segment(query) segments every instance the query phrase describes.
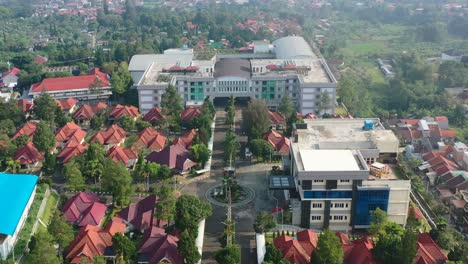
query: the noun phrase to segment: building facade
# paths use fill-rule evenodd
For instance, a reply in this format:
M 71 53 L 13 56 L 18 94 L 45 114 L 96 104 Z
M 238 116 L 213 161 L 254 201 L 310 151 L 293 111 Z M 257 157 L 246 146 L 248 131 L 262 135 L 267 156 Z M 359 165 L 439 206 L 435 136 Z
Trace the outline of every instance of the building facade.
M 370 212 L 378 208 L 387 212 L 389 220 L 401 225 L 406 225 L 410 191 L 410 181 L 398 180 L 390 171 L 378 175 L 374 174 L 370 168 L 376 162 L 392 162 L 398 151 L 398 140 L 391 131 L 385 130 L 378 119 L 317 119 L 315 120 L 305 120 L 304 124 L 297 125 L 291 144 L 290 161 L 286 161 L 284 166 L 290 168 L 291 177 L 288 195 L 291 201 L 292 217 L 293 224 L 306 228 L 320 229 L 329 228 L 336 231 L 347 231 L 351 229 L 367 228 L 370 224 Z
M 260 42 L 258 48 L 252 53 L 230 54 L 219 54 L 208 60 L 196 60 L 192 49 L 174 49 L 165 51 L 164 54 L 148 55 L 135 55 L 130 62 L 129 69 L 139 95 L 139 107 L 143 114 L 155 107 L 160 107 L 161 97 L 168 85 L 175 85 L 185 103 L 194 104 L 201 103 L 208 95 L 211 99 L 229 97 L 259 99 L 265 100 L 271 109 L 276 109 L 283 97 L 289 95 L 301 113 L 325 113 L 334 114 L 337 82 L 324 59 L 317 56 L 309 45 L 302 37 L 290 36 L 276 40 L 271 46 Z M 322 98 L 327 96 L 328 100 Z

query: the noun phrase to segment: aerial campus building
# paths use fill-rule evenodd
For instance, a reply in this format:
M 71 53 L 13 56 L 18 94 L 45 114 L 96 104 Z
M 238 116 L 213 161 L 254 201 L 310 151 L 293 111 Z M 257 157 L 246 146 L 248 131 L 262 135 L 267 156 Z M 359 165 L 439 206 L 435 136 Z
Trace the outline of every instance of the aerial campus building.
M 155 107 L 160 107 L 161 96 L 169 84 L 176 86 L 185 104 L 199 104 L 208 96 L 215 101 L 222 98 L 233 96 L 240 99 L 263 99 L 271 109 L 275 109 L 285 95 L 289 95 L 301 113 L 326 113 L 333 114 L 335 110 L 334 106 L 337 82 L 324 59 L 317 56 L 304 38 L 297 36 L 288 36 L 277 40 L 270 44 L 264 41 L 255 41 L 252 51 L 235 54 L 218 54 L 209 59 L 203 60 L 198 60 L 192 49 L 173 49 L 167 50 L 162 54 L 133 55 L 129 65 L 129 69 L 139 94 L 139 108 L 143 114 Z M 328 106 L 324 105 L 320 99 L 324 93 L 328 93 Z
M 0 259 L 5 260 L 12 251 L 16 243 L 19 234 L 27 218 L 29 211 L 34 199 L 38 177 L 34 175 L 22 174 L 14 174 L 0 173 L 0 185 L 2 189 L 0 192 L 0 211 L 1 215 L 0 220 Z
M 389 220 L 401 225 L 406 224 L 410 192 L 410 181 L 397 179 L 390 169 L 391 165 L 397 157 L 399 141 L 392 131 L 384 129 L 379 119 L 306 119 L 304 124 L 297 124 L 291 142 L 290 157 L 283 160 L 283 165 L 290 170 L 292 176 L 273 176 L 270 180 L 270 189 L 284 189 L 291 203 L 292 217 L 293 224 L 306 228 L 320 229 L 327 228 L 337 231 L 347 231 L 351 229 L 367 228 L 370 224 L 370 212 L 378 208 L 387 212 Z

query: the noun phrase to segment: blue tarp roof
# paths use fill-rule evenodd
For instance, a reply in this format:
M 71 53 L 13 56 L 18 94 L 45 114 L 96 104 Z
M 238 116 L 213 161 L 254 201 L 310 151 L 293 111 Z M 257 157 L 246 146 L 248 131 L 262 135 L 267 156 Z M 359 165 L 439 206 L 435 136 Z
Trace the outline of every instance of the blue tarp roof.
M 37 176 L 28 174 L 14 174 L 0 173 L 0 234 L 13 235 L 27 204 L 36 185 L 38 178 Z

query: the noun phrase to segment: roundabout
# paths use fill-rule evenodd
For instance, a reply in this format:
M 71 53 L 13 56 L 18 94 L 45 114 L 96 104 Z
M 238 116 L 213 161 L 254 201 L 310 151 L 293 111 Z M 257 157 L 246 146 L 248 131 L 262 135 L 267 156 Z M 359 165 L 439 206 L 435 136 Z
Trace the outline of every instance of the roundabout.
M 205 192 L 205 198 L 211 203 L 215 205 L 223 207 L 227 207 L 228 206 L 227 202 L 226 202 L 221 199 L 218 198 L 225 194 L 222 190 L 224 189 L 222 184 L 216 184 L 212 186 Z M 231 203 L 232 208 L 233 207 L 238 207 L 243 206 L 249 203 L 255 199 L 255 192 L 251 187 L 244 185 L 240 184 L 237 186 L 239 186 L 243 194 L 240 200 Z

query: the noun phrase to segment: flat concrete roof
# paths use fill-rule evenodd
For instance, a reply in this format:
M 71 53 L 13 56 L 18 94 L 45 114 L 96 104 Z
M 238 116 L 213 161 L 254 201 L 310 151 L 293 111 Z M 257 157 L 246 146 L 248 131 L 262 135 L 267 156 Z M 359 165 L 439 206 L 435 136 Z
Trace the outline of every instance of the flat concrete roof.
M 319 150 L 303 149 L 299 151 L 302 161 L 304 167 L 304 171 L 359 171 L 360 169 L 358 164 L 351 150 Z

